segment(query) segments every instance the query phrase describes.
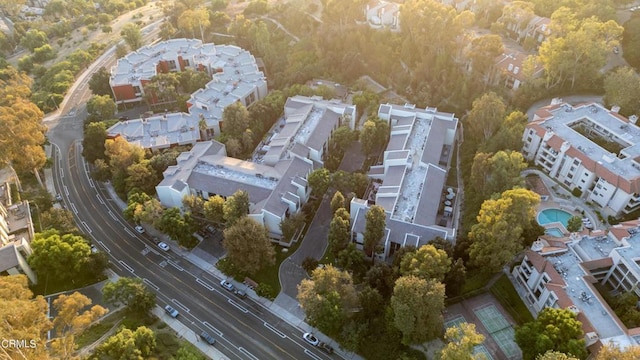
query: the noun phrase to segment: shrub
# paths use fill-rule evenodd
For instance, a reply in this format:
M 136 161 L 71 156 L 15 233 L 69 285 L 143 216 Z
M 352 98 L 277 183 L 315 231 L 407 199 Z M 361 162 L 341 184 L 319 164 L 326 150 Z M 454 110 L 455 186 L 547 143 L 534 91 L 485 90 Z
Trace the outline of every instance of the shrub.
M 274 289 L 269 285 L 265 283 L 260 283 L 255 290 L 256 294 L 259 296 L 267 298 L 271 300 L 275 299 L 276 295 L 275 293 L 274 295 Z
M 578 188 L 577 187 L 573 189 L 571 193 L 572 193 L 573 196 L 577 197 L 581 197 L 582 193 L 582 191 Z
M 303 260 L 302 265 L 302 266 L 308 274 L 311 274 L 312 271 L 317 268 L 318 264 L 318 261 L 314 258 L 310 257 L 307 257 Z

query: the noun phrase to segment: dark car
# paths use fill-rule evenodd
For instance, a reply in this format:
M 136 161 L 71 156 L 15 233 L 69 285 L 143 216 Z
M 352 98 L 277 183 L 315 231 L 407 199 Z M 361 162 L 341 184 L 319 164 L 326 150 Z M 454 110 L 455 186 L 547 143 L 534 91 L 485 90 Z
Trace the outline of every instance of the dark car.
M 234 292 L 234 294 L 238 297 L 242 299 L 244 299 L 248 296 L 247 295 L 244 291 L 237 289 L 235 289 Z
M 329 344 L 322 342 L 320 342 L 318 346 L 319 347 L 324 351 L 328 353 L 329 354 L 333 354 L 334 350 Z
M 203 331 L 200 335 L 200 337 L 208 343 L 208 344 L 213 345 L 215 344 L 216 340 L 210 335 L 207 332 Z

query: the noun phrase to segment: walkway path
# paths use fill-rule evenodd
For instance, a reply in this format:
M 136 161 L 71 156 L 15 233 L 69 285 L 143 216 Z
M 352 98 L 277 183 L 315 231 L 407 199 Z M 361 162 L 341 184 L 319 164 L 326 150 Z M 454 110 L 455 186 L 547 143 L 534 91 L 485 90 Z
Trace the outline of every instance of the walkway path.
M 261 19 L 269 20 L 270 21 L 277 25 L 276 26 L 287 34 L 295 40 L 295 42 L 299 42 L 300 41 L 299 37 L 298 37 L 286 29 L 281 23 L 274 19 L 266 16 L 262 16 Z

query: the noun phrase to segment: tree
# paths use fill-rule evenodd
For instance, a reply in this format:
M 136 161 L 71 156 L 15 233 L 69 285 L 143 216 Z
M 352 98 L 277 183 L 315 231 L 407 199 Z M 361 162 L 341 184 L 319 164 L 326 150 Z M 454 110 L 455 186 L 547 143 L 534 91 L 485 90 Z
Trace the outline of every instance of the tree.
M 224 231 L 224 236 L 223 245 L 231 262 L 238 268 L 251 275 L 256 273 L 264 267 L 273 265 L 275 261 L 275 251 L 269 239 L 266 228 L 249 217 L 245 216 L 236 221 L 233 226 L 227 227 Z
M 108 310 L 101 306 L 95 305 L 89 309 L 82 311 L 91 305 L 91 300 L 80 292 L 75 292 L 70 295 L 59 295 L 53 302 L 53 306 L 56 310 L 57 314 L 53 321 L 56 337 L 51 344 L 53 352 L 63 359 L 69 359 L 76 349 L 75 336 L 81 333 L 89 327 L 92 323 L 106 314 Z
M 472 242 L 469 253 L 471 262 L 483 271 L 492 272 L 500 270 L 523 246 L 523 233 L 531 226 L 535 216 L 535 208 L 540 200 L 539 195 L 526 189 L 517 188 L 503 192 L 500 198 L 487 200 L 483 203 L 475 225 L 471 229 L 469 236 Z
M 224 221 L 224 206 L 225 202 L 224 198 L 218 195 L 214 195 L 207 200 L 204 204 L 204 214 L 207 219 L 208 220 L 216 224 L 222 224 Z
M 466 277 L 466 270 L 463 259 L 458 258 L 451 267 L 449 271 L 446 275 L 444 280 L 446 295 L 451 298 L 457 296 L 461 293 Z
M 142 35 L 140 29 L 137 25 L 132 23 L 128 23 L 123 27 L 121 31 L 121 35 L 123 39 L 130 49 L 135 51 L 142 46 Z
M 190 194 L 184 196 L 182 200 L 183 207 L 192 214 L 201 218 L 204 214 L 204 206 L 205 202 L 203 198 L 196 195 Z
M 447 343 L 441 351 L 440 356 L 440 360 L 486 360 L 486 356 L 483 354 L 474 355 L 474 347 L 483 343 L 485 339 L 483 335 L 476 332 L 475 325 L 476 324 L 464 322 L 456 326 L 449 327 L 445 333 L 445 339 Z
M 477 134 L 477 138 L 479 138 L 481 143 L 488 140 L 498 131 L 506 113 L 506 106 L 502 98 L 493 92 L 483 94 L 480 98 L 473 101 L 472 109 L 469 113 L 465 122 L 470 133 Z
M 243 104 L 239 102 L 236 102 L 224 108 L 221 126 L 222 131 L 233 138 L 239 139 L 248 127 L 249 125 L 249 113 Z
M 127 190 L 136 189 L 148 194 L 155 194 L 155 187 L 161 180 L 161 178 L 157 176 L 157 174 L 151 166 L 150 160 L 144 159 L 141 161 L 130 165 L 126 170 L 127 176 L 126 180 Z
M 118 333 L 110 337 L 102 344 L 97 348 L 96 352 L 98 356 L 105 356 L 112 359 L 131 360 L 140 360 L 148 358 L 152 355 L 156 345 L 156 336 L 152 330 L 144 326 L 140 326 L 134 331 L 127 328 L 121 327 Z
M 342 208 L 346 208 L 345 203 L 345 199 L 341 192 L 340 191 L 336 191 L 330 203 L 331 207 L 332 214 L 335 214 L 338 209 Z
M 331 251 L 335 256 L 349 244 L 351 239 L 351 226 L 349 213 L 343 208 L 339 208 L 334 214 L 329 227 L 328 240 Z
M 204 35 L 203 31 L 210 25 L 209 16 L 207 9 L 203 8 L 196 9 L 188 9 L 183 12 L 178 18 L 178 23 L 177 21 L 178 28 L 187 34 L 191 33 L 192 37 L 196 38 L 195 31 L 199 29 L 201 33 L 201 39 L 204 40 Z
M 563 353 L 554 351 L 548 351 L 544 354 L 536 356 L 536 360 L 580 360 L 572 356 L 569 356 Z M 613 358 L 605 358 L 608 359 L 608 360 Z M 615 359 L 621 359 L 616 357 Z M 601 352 L 598 353 L 602 353 L 602 350 Z
M 127 45 L 125 44 L 118 43 L 116 46 L 116 51 L 115 49 L 116 57 L 118 59 L 122 58 L 128 54 L 128 52 Z
M 381 151 L 387 140 L 389 132 L 389 127 L 387 123 L 381 120 L 376 116 L 371 116 L 364 124 L 362 128 L 360 138 L 363 152 L 370 157 L 375 151 Z
M 444 298 L 445 294 L 444 285 L 432 279 L 426 280 L 413 276 L 403 276 L 396 281 L 393 294 L 390 302 L 393 313 L 393 323 L 397 329 L 401 330 L 403 344 L 412 344 L 421 343 L 434 338 L 439 335 L 443 327 L 443 321 L 442 312 L 444 308 Z
M 415 252 L 406 254 L 401 260 L 400 271 L 403 276 L 412 275 L 426 280 L 429 279 L 434 279 L 438 281 L 442 281 L 449 270 L 451 265 L 451 261 L 445 251 L 437 249 L 432 245 L 423 245 Z
M 494 154 L 477 153 L 474 159 L 471 171 L 471 185 L 479 198 L 486 199 L 497 193 L 501 193 L 515 187 L 524 185 L 524 179 L 519 175 L 527 166 L 523 155 L 518 151 L 499 151 Z
M 384 235 L 386 223 L 386 214 L 383 208 L 378 205 L 374 205 L 369 208 L 365 216 L 366 222 L 364 236 L 364 249 L 367 254 L 372 257 L 374 256 Z
M 629 346 L 622 350 L 617 346 L 613 344 L 605 344 L 601 349 L 596 358 L 598 360 L 613 360 L 611 359 L 620 360 L 632 360 L 640 358 L 640 346 L 636 345 Z
M 21 46 L 25 47 L 27 49 L 32 52 L 36 49 L 48 43 L 48 38 L 46 33 L 40 30 L 36 29 L 29 29 L 26 33 L 22 38 L 20 42 Z
M 336 129 L 331 136 L 331 147 L 335 149 L 341 156 L 349 147 L 356 139 L 356 133 L 349 128 L 348 125 L 343 125 Z
M 93 73 L 88 83 L 90 89 L 94 95 L 107 95 L 113 98 L 113 94 L 109 82 L 110 78 L 110 74 L 105 67 L 101 67 L 99 70 Z
M 567 231 L 571 232 L 575 232 L 579 231 L 582 227 L 583 223 L 582 222 L 582 218 L 578 216 L 573 216 L 568 220 L 567 227 Z
M 526 124 L 528 123 L 528 119 L 527 115 L 519 111 L 513 111 L 507 115 L 496 134 L 492 137 L 490 141 L 485 142 L 480 148 L 482 152 L 489 153 L 495 153 L 502 150 L 506 151 L 510 150 L 519 152 L 522 148 L 523 145 L 522 138 Z
M 111 96 L 107 95 L 94 95 L 87 101 L 87 122 L 93 122 L 106 120 L 113 119 L 116 109 L 116 105 Z
M 489 73 L 494 64 L 495 60 L 494 59 L 503 53 L 504 49 L 502 38 L 496 34 L 488 34 L 479 36 L 473 38 L 469 47 L 468 57 L 471 64 L 472 76 L 482 81 L 486 87 L 489 82 Z
M 583 359 L 588 355 L 585 346 L 584 334 L 582 328 L 582 324 L 571 310 L 548 307 L 539 312 L 537 319 L 533 321 L 516 328 L 515 335 L 515 341 L 522 350 L 524 360 L 534 359 L 539 354 L 543 354 L 550 350 L 558 351 L 567 354 Z
M 40 296 L 34 297 L 28 286 L 28 279 L 24 274 L 9 276 L 0 276 L 0 318 L 6 319 L 0 323 L 0 336 L 4 339 L 22 339 L 27 340 L 29 345 L 35 345 L 26 348 L 6 347 L 4 351 L 8 359 L 23 359 L 33 360 L 48 359 L 49 355 L 47 351 L 47 333 L 53 327 L 48 315 L 48 304 L 44 297 Z
M 338 252 L 335 261 L 337 266 L 345 270 L 350 272 L 357 282 L 360 282 L 368 268 L 367 264 L 365 260 L 364 255 L 362 251 L 358 249 L 354 243 L 348 243 L 343 249 Z
M 180 210 L 177 208 L 170 208 L 165 210 L 164 210 L 158 224 L 159 225 L 159 229 L 175 240 L 182 246 L 187 247 L 192 244 L 192 235 L 195 225 L 190 213 L 181 214 Z
M 35 49 L 34 48 L 34 53 L 32 58 L 35 63 L 42 63 L 48 60 L 54 59 L 56 54 L 54 49 L 49 44 L 45 44 Z
M 311 172 L 308 177 L 308 182 L 311 187 L 313 196 L 323 196 L 326 192 L 329 186 L 330 182 L 330 174 L 328 170 L 324 168 L 320 168 Z
M 350 275 L 346 271 L 341 271 L 330 265 L 320 268 L 318 268 L 312 272 L 311 279 L 303 279 L 298 286 L 298 294 L 297 298 L 301 307 L 304 311 L 309 324 L 316 327 L 324 333 L 330 336 L 334 336 L 339 334 L 341 327 L 346 323 L 347 319 L 357 305 L 357 300 L 356 290 L 354 286 Z
M 40 217 L 40 221 L 43 230 L 54 229 L 58 230 L 61 233 L 77 233 L 78 231 L 73 218 L 73 214 L 69 210 L 65 209 L 57 208 L 52 208 L 48 210 L 43 212 Z
M 304 212 L 298 212 L 286 218 L 280 222 L 280 228 L 282 232 L 282 240 L 286 242 L 290 242 L 296 234 L 305 224 L 306 218 Z
M 73 280 L 84 277 L 84 271 L 91 255 L 91 250 L 89 245 L 85 239 L 80 236 L 71 234 L 60 235 L 57 230 L 49 230 L 41 233 L 37 233 L 31 245 L 33 252 L 28 258 L 29 264 L 40 278 L 45 279 L 49 278 L 60 283 L 71 283 Z
M 123 305 L 132 313 L 141 314 L 148 314 L 156 303 L 156 294 L 150 291 L 140 278 L 121 277 L 115 282 L 107 281 L 102 290 L 103 296 L 106 301 L 114 306 Z
M 640 78 L 631 67 L 621 67 L 605 76 L 604 80 L 605 100 L 606 104 L 610 106 L 616 105 L 620 107 L 621 114 L 637 114 L 640 110 L 640 101 L 637 97 L 632 95 L 640 92 Z
M 228 155 L 232 157 L 241 157 L 241 156 L 243 149 L 241 142 L 241 141 L 235 138 L 227 138 L 225 145 Z
M 160 33 L 159 35 L 162 40 L 168 40 L 172 38 L 173 36 L 177 31 L 177 29 L 168 21 L 164 21 L 160 26 Z
M 191 344 L 184 342 L 178 349 L 173 359 L 176 360 L 201 360 L 202 358 L 201 352 Z
M 102 122 L 92 122 L 87 125 L 84 132 L 84 137 L 82 142 L 83 146 L 82 154 L 88 162 L 93 163 L 97 160 L 106 158 L 105 151 L 105 143 L 107 136 L 106 125 Z
M 42 124 L 43 114 L 37 106 L 25 99 L 13 97 L 18 94 L 12 94 L 1 101 L 7 105 L 0 106 L 0 149 L 0 164 L 5 165 L 11 162 L 18 173 L 22 173 L 42 168 L 47 160 L 42 146 L 45 140 L 44 134 L 45 128 Z M 7 89 L 6 93 L 10 94 L 11 89 Z
M 109 161 L 109 165 L 111 169 L 112 175 L 114 177 L 119 174 L 125 174 L 127 168 L 133 164 L 142 161 L 144 158 L 144 150 L 140 147 L 136 145 L 128 143 L 126 140 L 121 137 L 117 137 L 113 139 L 107 139 L 105 142 L 105 153 Z
M 224 217 L 227 226 L 232 226 L 240 219 L 247 216 L 249 213 L 249 196 L 247 191 L 241 190 L 237 190 L 234 194 L 227 198 L 224 203 L 223 208 Z
M 397 277 L 397 274 L 391 266 L 384 262 L 378 262 L 368 270 L 365 276 L 365 282 L 373 289 L 377 290 L 385 300 L 389 300 L 393 292 L 393 288 Z

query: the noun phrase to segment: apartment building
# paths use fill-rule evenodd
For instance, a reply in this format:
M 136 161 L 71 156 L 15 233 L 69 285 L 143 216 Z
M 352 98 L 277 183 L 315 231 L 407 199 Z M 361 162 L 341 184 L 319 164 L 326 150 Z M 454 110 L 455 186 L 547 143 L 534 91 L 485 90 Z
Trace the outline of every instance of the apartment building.
M 587 103 L 574 106 L 555 98 L 550 105 L 539 109 L 525 129 L 523 136 L 523 152 L 526 158 L 538 166 L 552 178 L 572 190 L 577 189 L 584 199 L 600 207 L 605 215 L 617 216 L 630 213 L 640 207 L 640 129 L 636 124 L 637 116 L 632 116 L 627 119 L 618 113 L 618 107 L 608 109 L 597 103 Z
M 26 274 L 32 284 L 37 283 L 37 277 L 26 261 L 26 259 L 32 252 L 30 245 L 31 240 L 34 238 L 34 231 L 28 202 L 23 202 L 13 203 L 11 198 L 10 185 L 6 182 L 0 186 L 0 276 L 5 275 L 9 275 Z
M 368 176 L 375 181 L 368 199 L 353 199 L 350 205 L 353 239 L 362 248 L 366 223 L 365 215 L 371 205 L 375 204 L 383 207 L 387 215 L 385 233 L 382 243 L 384 251 L 377 256 L 383 259 L 391 257 L 399 248 L 410 245 L 418 247 L 437 237 L 452 240 L 456 237 L 453 218 L 456 202 L 455 190 L 445 186 L 456 137 L 458 119 L 451 113 L 438 112 L 435 108 L 420 109 L 408 104 L 403 106 L 388 104 L 384 104 L 379 106 L 378 117 L 389 123 L 390 131 L 388 145 L 382 156 L 382 164 L 371 166 Z

